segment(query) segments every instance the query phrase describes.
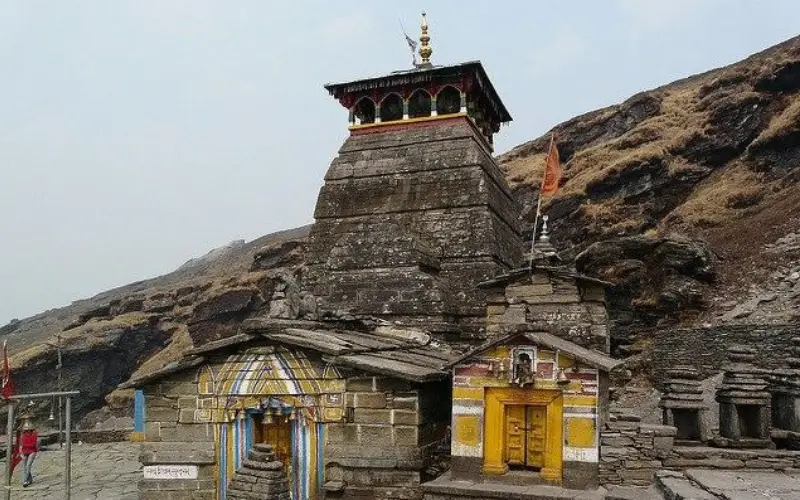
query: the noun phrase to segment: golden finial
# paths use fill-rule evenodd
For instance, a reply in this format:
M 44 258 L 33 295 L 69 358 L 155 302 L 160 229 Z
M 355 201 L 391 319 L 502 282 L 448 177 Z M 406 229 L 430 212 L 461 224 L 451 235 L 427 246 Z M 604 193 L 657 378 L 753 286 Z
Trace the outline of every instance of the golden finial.
M 426 14 L 423 10 L 422 15 L 422 21 L 421 28 L 422 32 L 420 38 L 421 48 L 420 46 L 419 53 L 422 59 L 420 66 L 431 66 L 430 57 L 432 53 L 432 49 L 429 44 L 430 40 L 430 37 L 428 33 L 428 26 L 426 16 Z

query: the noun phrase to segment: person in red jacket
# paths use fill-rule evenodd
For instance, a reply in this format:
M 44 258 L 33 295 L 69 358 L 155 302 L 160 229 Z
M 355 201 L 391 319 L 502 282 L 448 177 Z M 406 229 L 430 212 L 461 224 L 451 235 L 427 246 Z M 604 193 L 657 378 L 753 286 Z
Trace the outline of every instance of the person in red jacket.
M 20 451 L 22 458 L 23 471 L 22 486 L 26 487 L 33 482 L 32 470 L 32 466 L 39 450 L 39 438 L 38 433 L 33 427 L 30 421 L 26 420 L 23 425 L 23 431 L 20 437 Z

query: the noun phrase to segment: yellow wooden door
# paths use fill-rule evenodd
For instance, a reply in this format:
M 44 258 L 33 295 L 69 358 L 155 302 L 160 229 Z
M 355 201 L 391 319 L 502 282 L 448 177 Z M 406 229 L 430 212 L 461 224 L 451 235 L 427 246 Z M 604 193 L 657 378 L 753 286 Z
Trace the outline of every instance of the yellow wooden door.
M 506 434 L 505 439 L 506 443 L 505 450 L 506 462 L 511 465 L 525 465 L 525 406 L 519 405 L 505 405 L 506 415 L 505 424 Z
M 262 424 L 262 442 L 273 446 L 277 458 L 283 462 L 287 468 L 291 465 L 291 422 L 276 422 L 271 423 Z
M 534 468 L 542 468 L 544 464 L 546 437 L 546 407 L 536 406 L 527 406 L 526 411 L 527 423 L 526 427 L 527 449 L 525 465 Z

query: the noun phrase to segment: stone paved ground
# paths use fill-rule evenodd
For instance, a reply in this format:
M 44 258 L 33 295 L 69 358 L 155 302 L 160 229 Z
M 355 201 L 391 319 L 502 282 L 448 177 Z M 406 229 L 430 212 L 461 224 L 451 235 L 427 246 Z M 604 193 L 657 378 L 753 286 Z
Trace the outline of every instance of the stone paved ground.
M 687 476 L 705 489 L 726 500 L 800 500 L 800 473 L 794 472 L 789 473 L 734 470 L 705 470 L 693 469 L 686 472 Z
M 120 443 L 88 444 L 72 444 L 72 500 L 138 500 L 137 482 L 141 477 L 141 466 L 138 461 L 139 445 L 135 443 L 124 442 Z M 56 445 L 43 448 L 33 466 L 34 484 L 27 488 L 21 488 L 21 465 L 18 465 L 12 478 L 12 500 L 37 499 L 35 500 L 63 498 L 64 451 Z M 0 470 L 5 471 L 5 462 Z

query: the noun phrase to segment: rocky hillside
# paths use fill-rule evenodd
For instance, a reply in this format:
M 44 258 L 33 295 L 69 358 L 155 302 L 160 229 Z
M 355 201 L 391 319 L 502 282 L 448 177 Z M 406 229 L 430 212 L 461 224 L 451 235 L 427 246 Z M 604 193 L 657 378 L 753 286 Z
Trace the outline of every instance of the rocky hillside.
M 565 172 L 558 194 L 545 202 L 555 242 L 565 257 L 574 257 L 581 270 L 616 283 L 611 304 L 617 353 L 631 352 L 652 327 L 732 322 L 797 322 L 800 286 L 800 36 L 737 63 L 633 96 L 623 103 L 582 115 L 554 127 Z M 81 416 L 106 405 L 106 412 L 127 412 L 131 395 L 113 389 L 132 375 L 154 370 L 178 358 L 187 347 L 233 333 L 244 318 L 265 314 L 285 318 L 315 318 L 316 302 L 297 286 L 303 272 L 304 243 L 309 227 L 269 235 L 249 243 L 236 242 L 191 261 L 169 275 L 128 285 L 0 328 L 0 338 L 9 339 L 17 382 L 22 391 L 54 389 L 58 341 L 64 349 L 64 388 L 79 387 L 83 392 L 76 411 Z M 517 147 L 498 158 L 519 200 L 527 207 L 526 218 L 530 223 L 550 133 Z
M 267 314 L 271 307 L 286 309 L 273 312 L 278 316 L 308 314 L 298 306 L 301 300 L 294 272 L 303 260 L 303 245 L 311 226 L 304 227 L 267 235 L 248 243 L 235 242 L 191 260 L 172 273 L 107 291 L 90 298 L 19 321 L 13 321 L 0 329 L 0 338 L 8 340 L 14 378 L 19 392 L 36 392 L 57 390 L 57 351 L 60 342 L 63 354 L 63 389 L 80 389 L 81 397 L 76 400 L 76 414 L 82 416 L 109 403 L 110 413 L 128 413 L 131 394 L 114 391 L 117 385 L 134 375 L 155 370 L 180 357 L 187 348 L 234 332 L 238 323 L 247 316 Z
M 562 251 L 576 257 L 579 268 L 618 284 L 613 313 L 623 337 L 626 331 L 667 324 L 737 321 L 784 322 L 798 320 L 800 264 L 800 41 L 799 36 L 730 66 L 688 78 L 634 96 L 623 103 L 582 115 L 554 127 L 564 170 L 559 192 L 543 206 L 551 218 L 554 239 Z M 520 201 L 525 204 L 531 221 L 550 133 L 502 154 L 500 162 Z

